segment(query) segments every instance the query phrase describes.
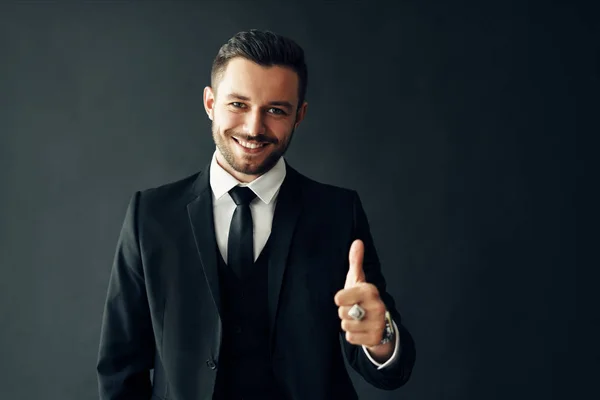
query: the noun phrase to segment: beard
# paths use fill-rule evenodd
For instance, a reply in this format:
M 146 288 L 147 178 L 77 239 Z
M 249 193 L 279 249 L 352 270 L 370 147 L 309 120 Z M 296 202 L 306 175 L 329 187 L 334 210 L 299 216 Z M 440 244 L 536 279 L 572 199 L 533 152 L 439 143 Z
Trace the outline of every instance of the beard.
M 244 174 L 257 176 L 264 174 L 272 168 L 286 152 L 291 142 L 293 135 L 295 129 L 292 129 L 286 140 L 281 141 L 273 137 L 261 134 L 261 135 L 252 136 L 245 134 L 237 133 L 232 129 L 221 132 L 221 130 L 213 122 L 212 129 L 213 139 L 217 148 L 234 171 Z M 234 147 L 238 145 L 234 143 L 233 136 L 237 137 L 246 141 L 257 143 L 268 143 L 265 150 L 269 153 L 256 157 L 241 157 L 236 154 Z M 259 163 L 258 159 L 260 157 L 264 158 Z

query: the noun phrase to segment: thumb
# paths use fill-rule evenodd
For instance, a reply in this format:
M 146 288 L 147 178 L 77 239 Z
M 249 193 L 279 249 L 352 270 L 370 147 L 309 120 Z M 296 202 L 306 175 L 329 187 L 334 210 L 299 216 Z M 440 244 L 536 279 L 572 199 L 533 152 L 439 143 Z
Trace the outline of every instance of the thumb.
M 358 283 L 366 281 L 363 269 L 364 247 L 364 243 L 360 240 L 355 240 L 352 244 L 349 253 L 349 270 L 347 275 L 345 284 L 345 288 L 348 288 L 354 286 Z

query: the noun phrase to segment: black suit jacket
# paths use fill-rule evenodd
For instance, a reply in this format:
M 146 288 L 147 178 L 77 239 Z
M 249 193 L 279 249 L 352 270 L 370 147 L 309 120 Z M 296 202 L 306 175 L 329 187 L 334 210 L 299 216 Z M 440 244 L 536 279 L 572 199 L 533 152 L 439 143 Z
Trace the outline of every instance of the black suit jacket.
M 290 399 L 353 399 L 357 396 L 343 362 L 342 349 L 351 366 L 370 383 L 378 388 L 391 390 L 402 386 L 410 376 L 415 357 L 413 340 L 402 324 L 393 300 L 387 292 L 365 214 L 356 192 L 315 182 L 286 165 L 287 174 L 279 193 L 271 234 L 271 251 L 268 263 L 268 311 L 270 330 L 269 351 L 275 375 Z M 212 398 L 221 344 L 220 296 L 217 267 L 217 248 L 215 239 L 209 171 L 202 172 L 174 183 L 136 193 L 131 199 L 119 239 L 109 284 L 102 326 L 97 369 L 101 399 L 151 399 L 203 400 Z M 367 359 L 362 348 L 348 343 L 341 328 L 334 296 L 343 287 L 348 269 L 348 253 L 352 241 L 358 238 L 365 242 L 364 269 L 367 281 L 376 285 L 384 302 L 400 329 L 401 356 L 397 362 L 381 371 Z

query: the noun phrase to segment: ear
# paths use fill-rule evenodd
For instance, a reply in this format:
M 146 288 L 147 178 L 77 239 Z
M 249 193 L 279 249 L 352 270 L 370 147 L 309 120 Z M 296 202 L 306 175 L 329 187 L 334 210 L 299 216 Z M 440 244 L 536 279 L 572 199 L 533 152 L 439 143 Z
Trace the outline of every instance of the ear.
M 215 94 L 210 86 L 206 86 L 204 89 L 203 96 L 203 102 L 205 110 L 210 120 L 213 120 L 215 100 Z
M 294 127 L 295 128 L 297 128 L 304 118 L 305 117 L 308 105 L 309 104 L 305 101 L 299 109 L 298 109 L 296 117 L 296 121 Z

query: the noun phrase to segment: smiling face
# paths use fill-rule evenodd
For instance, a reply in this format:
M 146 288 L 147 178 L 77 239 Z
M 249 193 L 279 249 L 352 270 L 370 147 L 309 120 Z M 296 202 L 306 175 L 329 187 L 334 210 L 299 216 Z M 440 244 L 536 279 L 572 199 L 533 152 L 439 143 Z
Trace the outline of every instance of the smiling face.
M 306 101 L 298 108 L 298 75 L 290 68 L 278 66 L 265 67 L 241 57 L 237 57 L 230 60 L 214 88 L 208 87 L 204 88 L 204 106 L 209 117 L 212 121 L 212 135 L 218 150 L 216 157 L 219 164 L 232 175 L 242 182 L 250 182 L 271 169 L 285 152 L 290 144 L 294 131 L 304 117 L 307 106 Z

